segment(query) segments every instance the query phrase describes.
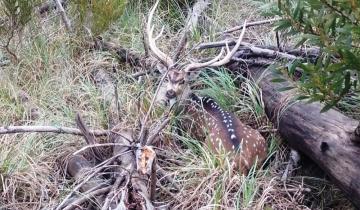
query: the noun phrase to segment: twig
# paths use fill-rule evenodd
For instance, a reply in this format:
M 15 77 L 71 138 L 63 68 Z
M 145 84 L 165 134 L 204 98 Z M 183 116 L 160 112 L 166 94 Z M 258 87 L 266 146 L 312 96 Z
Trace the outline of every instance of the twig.
M 246 26 L 247 28 L 252 26 L 256 26 L 265 24 L 269 24 L 275 22 L 276 22 L 282 19 L 283 18 L 274 18 L 272 19 L 264 20 L 252 22 L 246 24 Z M 225 33 L 229 33 L 240 30 L 244 27 L 243 26 L 242 24 L 239 26 L 238 26 L 225 30 L 226 31 L 216 33 L 215 35 L 220 35 Z
M 75 120 L 77 125 L 83 134 L 84 138 L 88 145 L 93 145 L 97 144 L 95 137 L 92 135 L 91 135 L 89 130 L 83 121 L 79 113 L 77 113 L 76 118 Z M 100 152 L 98 147 L 92 147 L 90 148 L 92 152 L 94 157 L 99 161 L 101 161 L 102 157 L 102 152 Z
M 249 59 L 245 59 L 234 57 L 230 60 L 232 60 L 238 62 L 242 62 L 246 63 L 247 66 L 269 66 L 273 64 L 274 62 L 273 60 L 261 58 Z
M 106 187 L 92 191 L 88 193 L 87 193 L 78 199 L 77 199 L 73 202 L 68 205 L 64 208 L 61 210 L 71 210 L 77 208 L 77 207 L 91 198 L 97 195 L 103 194 L 106 193 L 111 190 L 112 186 L 108 186 Z
M 144 136 L 146 128 L 146 123 L 151 112 L 153 108 L 155 101 L 155 100 L 162 85 L 162 84 L 167 76 L 169 71 L 169 68 L 163 75 L 157 88 L 154 97 L 152 99 L 148 112 L 147 112 L 143 122 L 142 125 L 139 136 L 140 138 L 140 142 L 141 146 L 143 146 L 147 143 L 146 140 L 145 136 Z
M 129 77 L 136 79 L 141 76 L 151 73 L 152 71 L 150 68 L 149 70 L 138 72 L 135 73 L 130 75 Z
M 154 140 L 156 137 L 165 127 L 169 122 L 171 120 L 168 118 L 166 118 L 157 128 L 153 133 L 147 140 L 147 145 L 152 145 Z
M 99 164 L 98 163 L 97 169 L 93 169 L 95 170 L 90 174 L 69 193 L 65 198 L 59 205 L 55 210 L 60 210 L 66 204 L 73 194 L 77 191 L 86 183 L 93 177 L 98 173 L 104 169 L 107 165 L 111 164 L 114 160 L 120 156 L 132 151 L 127 151 L 122 153 L 121 153 L 114 156 L 106 160 Z
M 246 42 L 241 42 L 241 45 L 245 47 L 253 53 L 259 56 L 273 57 L 277 57 L 292 60 L 299 59 L 298 57 L 287 53 L 274 50 L 270 49 L 262 48 L 258 47 Z M 224 40 L 222 41 L 206 43 L 198 45 L 196 49 L 199 50 L 210 48 L 225 47 L 223 46 L 229 45 L 227 46 L 235 45 L 235 41 L 230 41 Z M 241 53 L 241 50 L 236 53 Z M 237 57 L 235 53 L 234 57 Z
M 119 146 L 130 147 L 134 147 L 134 148 L 137 146 L 133 146 L 119 143 L 100 143 L 102 144 L 98 144 L 88 145 L 84 147 L 83 147 L 72 154 L 73 155 L 77 155 L 88 149 L 96 147 L 114 146 Z
M 156 155 L 152 163 L 151 173 L 150 180 L 150 201 L 153 202 L 155 201 L 156 187 L 157 179 L 156 172 L 157 160 Z
M 56 4 L 56 8 L 57 8 L 64 23 L 65 27 L 67 30 L 68 31 L 72 31 L 72 29 L 70 21 L 67 16 L 61 2 L 59 1 L 61 0 L 54 0 Z
M 108 210 L 112 200 L 115 195 L 116 190 L 118 189 L 120 185 L 124 178 L 122 175 L 121 177 L 117 177 L 116 181 L 115 182 L 112 187 L 112 188 L 110 192 L 106 197 L 105 201 L 101 209 L 102 210 Z
M 267 49 L 263 49 L 255 46 L 249 43 L 243 42 L 242 41 L 242 45 L 248 47 L 254 53 L 258 55 L 265 55 L 271 57 L 276 57 L 285 59 L 294 60 L 299 59 L 299 58 L 293 55 L 286 53 L 285 53 L 278 51 Z
M 75 128 L 65 127 L 59 126 L 61 127 L 51 126 L 3 126 L 5 127 L 0 127 L 0 134 L 22 133 L 33 132 L 41 132 L 39 133 L 46 132 L 57 133 L 62 134 L 83 135 L 83 134 L 80 130 Z M 94 136 L 106 136 L 110 135 L 110 131 L 106 130 L 89 130 L 89 133 Z
M 158 165 L 156 166 L 157 172 L 160 176 L 161 178 L 159 180 L 160 182 L 163 178 L 164 179 L 169 183 L 178 191 L 180 190 L 180 188 L 170 176 L 170 175 L 167 174 L 165 170 Z
M 56 9 L 56 5 L 54 1 L 52 0 L 45 2 L 44 4 L 40 5 L 38 11 L 40 14 L 41 15 L 45 13 L 50 11 L 51 10 Z M 66 6 L 68 0 L 60 0 L 61 3 L 63 7 L 67 7 Z

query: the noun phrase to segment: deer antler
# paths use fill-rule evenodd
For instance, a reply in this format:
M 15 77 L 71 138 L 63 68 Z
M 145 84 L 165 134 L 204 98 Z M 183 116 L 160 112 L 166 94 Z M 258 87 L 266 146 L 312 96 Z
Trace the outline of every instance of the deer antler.
M 223 54 L 224 48 L 222 48 L 221 52 L 213 59 L 207 62 L 201 63 L 192 63 L 186 66 L 184 70 L 186 72 L 188 72 L 194 69 L 196 69 L 208 66 L 211 67 L 215 67 L 223 65 L 229 62 L 230 60 L 234 55 L 240 46 L 242 40 L 245 33 L 246 25 L 246 19 L 244 22 L 242 31 L 233 49 L 230 51 L 228 46 L 226 43 L 226 49 L 228 53 L 227 54 L 223 59 L 219 60 Z
M 157 58 L 164 64 L 168 67 L 168 68 L 174 64 L 173 60 L 159 49 L 156 45 L 155 41 L 162 35 L 163 29 L 161 31 L 158 36 L 155 37 L 157 38 L 153 38 L 153 36 L 154 26 L 151 26 L 153 16 L 156 8 L 159 3 L 160 0 L 157 0 L 155 4 L 151 10 L 149 14 L 146 30 L 148 37 L 149 47 L 150 49 Z

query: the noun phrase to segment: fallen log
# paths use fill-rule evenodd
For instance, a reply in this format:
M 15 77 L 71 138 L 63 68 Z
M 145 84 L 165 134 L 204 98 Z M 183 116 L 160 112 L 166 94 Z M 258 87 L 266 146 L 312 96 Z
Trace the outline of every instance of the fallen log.
M 359 122 L 344 115 L 336 110 L 332 109 L 324 113 L 319 113 L 324 105 L 320 103 L 293 102 L 294 90 L 282 92 L 278 89 L 291 86 L 290 82 L 276 83 L 270 81 L 275 78 L 271 72 L 262 67 L 250 69 L 249 74 L 256 80 L 258 80 L 258 84 L 262 91 L 262 95 L 265 107 L 265 111 L 267 115 L 278 128 L 280 134 L 288 143 L 293 148 L 300 151 L 314 161 L 332 180 L 347 196 L 350 201 L 358 208 L 360 208 L 360 159 L 358 158 L 360 154 L 360 145 L 351 139 L 355 135 L 356 137 L 358 129 Z

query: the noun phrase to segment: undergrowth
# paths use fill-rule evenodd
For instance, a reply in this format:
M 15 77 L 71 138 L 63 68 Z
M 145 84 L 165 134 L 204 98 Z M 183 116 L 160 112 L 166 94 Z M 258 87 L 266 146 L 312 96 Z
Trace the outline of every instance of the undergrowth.
M 224 68 L 205 70 L 195 85 L 203 88 L 195 90 L 201 95 L 211 96 L 226 110 L 233 112 L 248 125 L 261 131 L 266 138 L 269 150 L 268 158 L 264 166 L 246 176 L 230 170 L 230 164 L 225 156 L 216 157 L 207 146 L 185 133 L 179 134 L 176 122 L 182 116 L 174 116 L 170 127 L 161 135 L 163 142 L 158 152 L 159 157 L 159 164 L 175 181 L 179 188 L 177 192 L 169 182 L 157 190 L 156 203 L 169 203 L 172 209 L 313 209 L 334 208 L 351 207 L 340 192 L 323 177 L 317 178 L 302 174 L 301 170 L 284 182 L 280 180 L 287 162 L 289 150 L 276 133 L 271 131 L 273 127 L 265 115 L 261 91 L 253 79 L 232 74 Z M 74 120 L 78 112 L 91 128 L 109 128 L 109 104 L 107 91 L 115 87 L 106 81 L 117 82 L 116 88 L 118 93 L 119 117 L 124 128 L 137 128 L 138 119 L 143 117 L 148 110 L 160 76 L 146 75 L 140 82 L 128 79 L 127 75 L 134 73 L 135 69 L 126 64 L 119 63 L 115 56 L 108 52 L 85 49 L 86 43 L 82 38 L 68 35 L 61 25 L 60 18 L 52 14 L 46 17 L 36 17 L 24 31 L 24 38 L 16 51 L 21 62 L 0 67 L 0 117 L 2 125 L 47 125 L 76 127 Z M 72 188 L 72 181 L 65 174 L 60 163 L 68 155 L 79 149 L 86 144 L 82 137 L 68 135 L 31 133 L 31 134 L 0 135 L 0 209 L 50 209 L 60 202 Z M 191 47 L 201 42 L 215 40 L 214 33 L 239 24 L 246 18 L 257 20 L 260 16 L 252 1 L 216 0 L 212 4 L 199 28 L 199 32 L 190 39 Z M 102 37 L 137 52 L 143 53 L 142 33 L 144 20 L 151 5 L 139 0 L 128 4 L 123 16 Z M 180 35 L 178 25 L 184 22 L 186 15 L 177 8 L 185 8 L 174 1 L 169 1 L 168 5 L 164 3 L 154 20 L 157 26 L 164 26 L 164 35 L 157 43 L 163 51 L 171 53 Z M 275 44 L 267 26 L 247 30 L 246 40 L 260 44 Z M 162 114 L 162 109 L 154 109 L 150 116 L 150 122 L 156 122 Z M 182 59 L 205 56 L 214 52 L 210 51 L 202 54 L 193 52 Z M 22 91 L 26 92 L 30 101 L 24 102 L 18 94 Z M 31 114 L 34 106 L 40 112 L 35 116 Z M 340 202 L 337 206 L 333 201 Z

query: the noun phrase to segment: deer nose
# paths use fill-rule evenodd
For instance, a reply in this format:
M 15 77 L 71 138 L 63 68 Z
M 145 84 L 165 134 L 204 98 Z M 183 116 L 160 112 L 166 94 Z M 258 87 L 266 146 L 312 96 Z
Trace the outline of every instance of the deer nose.
M 166 97 L 170 99 L 172 99 L 176 97 L 176 92 L 173 90 L 168 90 L 166 93 Z

